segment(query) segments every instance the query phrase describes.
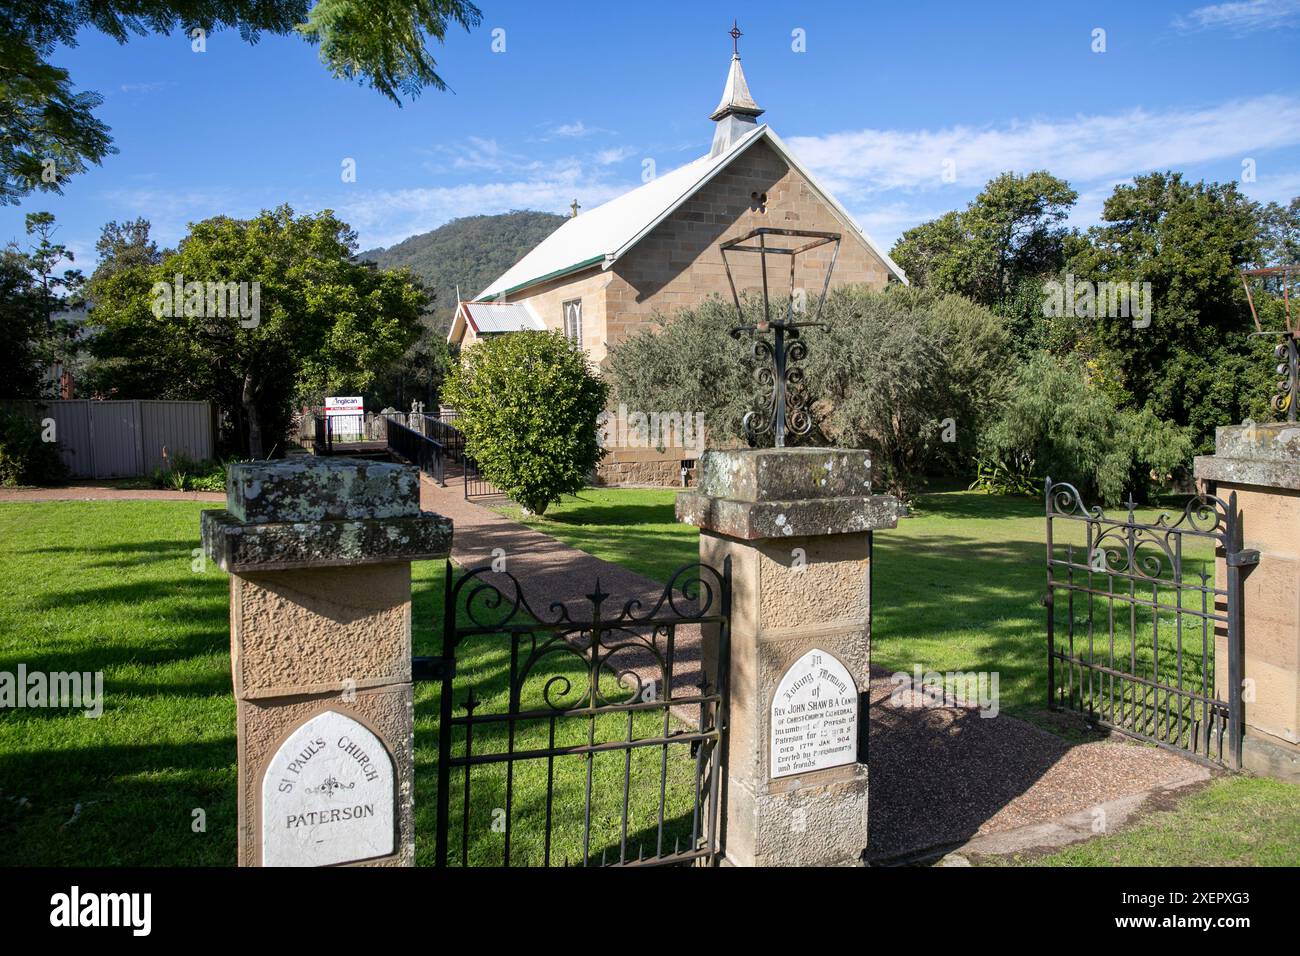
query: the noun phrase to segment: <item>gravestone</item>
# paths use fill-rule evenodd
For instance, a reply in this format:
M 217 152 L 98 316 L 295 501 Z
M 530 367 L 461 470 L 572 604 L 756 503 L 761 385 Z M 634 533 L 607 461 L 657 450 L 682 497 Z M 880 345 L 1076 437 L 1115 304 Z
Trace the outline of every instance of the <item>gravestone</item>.
M 228 469 L 226 509 L 201 513 L 205 552 L 230 574 L 231 660 L 237 708 L 238 784 L 238 861 L 240 865 L 412 865 L 414 856 L 411 649 L 411 561 L 447 557 L 452 537 L 451 521 L 419 509 L 419 473 L 411 466 L 319 457 L 281 461 L 238 463 Z
M 784 448 L 706 452 L 700 461 L 698 491 L 678 495 L 677 517 L 700 528 L 699 560 L 716 568 L 731 558 L 733 579 L 729 671 L 729 740 L 722 798 L 724 858 L 734 865 L 826 865 L 859 863 L 867 846 L 867 694 L 869 686 L 872 533 L 878 529 L 895 527 L 902 507 L 895 497 L 871 494 L 871 463 L 865 450 Z M 704 627 L 704 666 L 710 683 L 719 681 L 721 631 L 714 625 Z

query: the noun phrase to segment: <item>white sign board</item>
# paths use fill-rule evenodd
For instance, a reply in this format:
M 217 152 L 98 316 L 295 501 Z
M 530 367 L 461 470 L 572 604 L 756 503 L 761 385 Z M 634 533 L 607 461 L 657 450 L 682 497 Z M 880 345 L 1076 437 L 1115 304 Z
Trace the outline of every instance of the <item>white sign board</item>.
M 262 784 L 261 803 L 262 865 L 267 866 L 322 866 L 391 855 L 395 850 L 395 795 L 393 762 L 382 742 L 368 729 L 349 716 L 330 710 L 310 718 L 288 737 L 269 762 Z
M 771 705 L 771 724 L 770 777 L 775 778 L 811 772 L 855 762 L 857 749 L 859 697 L 856 686 L 847 669 L 830 653 L 814 648 L 793 664 L 779 682 Z
M 364 404 L 363 397 L 355 396 L 351 397 L 326 397 L 324 401 L 324 407 L 327 418 L 342 415 L 356 415 L 364 413 Z

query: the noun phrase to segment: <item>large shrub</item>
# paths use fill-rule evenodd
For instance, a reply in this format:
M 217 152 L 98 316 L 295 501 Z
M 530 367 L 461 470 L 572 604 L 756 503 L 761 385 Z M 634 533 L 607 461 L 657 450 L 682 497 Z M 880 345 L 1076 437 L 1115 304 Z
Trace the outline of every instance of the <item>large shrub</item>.
M 821 316 L 831 329 L 803 331 L 809 354 L 801 364 L 815 428 L 803 443 L 867 448 L 873 452 L 878 480 L 887 489 L 904 495 L 920 474 L 939 466 L 957 470 L 968 467 L 980 430 L 1005 393 L 1010 346 L 1003 319 L 959 296 L 913 291 L 900 286 L 879 293 L 849 286 L 830 293 Z M 737 342 L 727 334 L 738 322 L 734 307 L 714 299 L 636 334 L 612 350 L 608 364 L 618 401 L 632 408 L 704 412 L 709 446 L 718 447 L 742 442 L 741 421 L 761 390 L 754 380 L 755 361 L 747 339 Z M 743 304 L 744 321 L 753 323 L 761 313 L 761 301 L 751 298 Z M 785 302 L 774 302 L 773 314 L 784 314 Z M 771 433 L 760 437 L 760 444 L 771 444 Z M 809 302 L 807 317 L 815 311 L 815 302 Z
M 586 354 L 558 332 L 517 332 L 480 341 L 462 352 L 460 364 L 452 369 L 443 390 L 444 399 L 459 410 L 457 424 L 465 434 L 468 453 L 474 457 L 484 476 L 530 512 L 541 514 L 562 495 L 580 490 L 604 453 L 598 441 L 597 416 L 606 406 L 607 386 L 589 370 Z
M 1107 504 L 1118 504 L 1129 492 L 1146 500 L 1172 477 L 1189 465 L 1194 446 L 1188 430 L 1158 419 L 1149 409 L 1119 409 L 1106 393 L 1089 382 L 1086 369 L 1068 367 L 1040 354 L 1020 369 L 1010 397 L 983 439 L 984 454 L 999 462 L 1031 462 L 1037 476 L 1050 475 L 1054 480 L 1074 483 L 1084 494 L 1097 495 Z
M 40 425 L 33 420 L 11 409 L 0 406 L 0 485 L 6 486 L 55 483 L 66 476 L 66 470 L 59 456 L 56 443 L 44 441 Z

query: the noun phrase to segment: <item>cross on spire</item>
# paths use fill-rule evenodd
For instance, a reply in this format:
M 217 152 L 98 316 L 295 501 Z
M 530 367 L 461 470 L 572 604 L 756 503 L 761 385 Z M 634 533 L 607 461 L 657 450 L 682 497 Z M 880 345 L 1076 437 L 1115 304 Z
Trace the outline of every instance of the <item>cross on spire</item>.
M 578 211 L 581 207 L 575 197 L 571 205 L 572 214 L 571 217 L 575 219 L 578 214 Z
M 737 21 L 733 18 L 733 28 L 727 33 L 733 38 L 733 55 L 738 55 L 738 40 L 743 34 L 738 27 Z

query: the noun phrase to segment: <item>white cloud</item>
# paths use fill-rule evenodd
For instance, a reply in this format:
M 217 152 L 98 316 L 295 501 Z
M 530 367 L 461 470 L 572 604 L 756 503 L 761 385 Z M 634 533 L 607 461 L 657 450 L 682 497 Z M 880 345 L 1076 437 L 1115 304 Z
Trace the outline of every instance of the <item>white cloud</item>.
M 580 120 L 576 120 L 572 122 L 563 122 L 558 126 L 547 127 L 546 134 L 546 139 L 562 138 L 567 139 L 579 139 L 596 135 L 611 135 L 615 130 L 608 130 L 601 126 L 589 126 Z
M 254 215 L 262 207 L 257 200 L 238 190 L 228 189 L 204 190 L 171 190 L 151 188 L 110 189 L 99 195 L 106 202 L 110 216 L 117 218 L 131 218 L 142 216 L 151 222 L 151 237 L 162 246 L 173 246 L 188 233 L 188 224 L 219 215 L 239 217 Z
M 631 147 L 615 147 L 599 150 L 595 156 L 595 162 L 600 165 L 611 165 L 622 161 L 633 156 L 637 151 Z
M 849 210 L 856 221 L 870 237 L 887 251 L 904 231 L 926 221 L 938 218 L 949 211 L 949 207 L 938 205 L 933 206 L 903 201 L 874 203 Z
M 1184 32 L 1197 32 L 1215 29 L 1225 30 L 1236 35 L 1241 35 L 1267 29 L 1274 29 L 1300 23 L 1300 0 L 1237 0 L 1239 1 L 1207 5 L 1193 9 L 1185 16 L 1176 17 L 1172 25 Z
M 1257 169 L 1257 180 L 1249 183 L 1239 183 L 1239 188 L 1252 199 L 1261 203 L 1278 202 L 1284 205 L 1300 194 L 1300 170 L 1280 170 L 1275 172 L 1266 167 Z
M 554 128 L 550 131 L 552 135 L 564 137 L 581 137 L 589 134 L 594 131 L 590 129 L 580 120 L 573 123 L 563 124 Z
M 1244 156 L 1257 151 L 1300 144 L 1300 98 L 1272 95 L 1201 108 L 1154 111 L 1136 108 L 1124 112 L 1050 120 L 1018 120 L 999 126 L 959 126 L 936 130 L 866 130 L 791 138 L 791 147 L 835 193 L 851 200 L 884 190 L 936 190 L 955 184 L 944 180 L 945 163 L 951 160 L 956 186 L 980 186 L 1001 172 L 1044 169 L 1069 180 L 1087 181 Z
M 121 92 L 129 94 L 138 93 L 146 94 L 159 91 L 174 85 L 169 81 L 154 82 L 130 83 L 121 84 L 119 88 Z

